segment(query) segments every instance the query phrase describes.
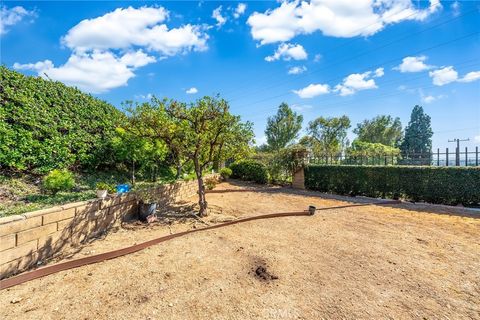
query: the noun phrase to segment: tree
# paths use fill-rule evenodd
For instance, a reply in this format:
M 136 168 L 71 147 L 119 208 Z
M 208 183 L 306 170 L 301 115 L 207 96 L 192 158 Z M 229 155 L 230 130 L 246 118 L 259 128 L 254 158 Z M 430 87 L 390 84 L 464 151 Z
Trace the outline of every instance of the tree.
M 357 125 L 353 132 L 358 135 L 357 139 L 362 142 L 377 143 L 384 144 L 382 145 L 393 147 L 399 146 L 402 138 L 402 125 L 400 120 L 398 117 L 394 119 L 390 116 L 385 115 L 381 115 L 369 120 L 365 120 Z
M 303 120 L 303 116 L 296 113 L 286 103 L 282 103 L 279 107 L 276 115 L 267 119 L 267 126 L 265 132 L 267 139 L 267 143 L 270 149 L 270 150 L 277 151 L 285 147 L 291 143 L 298 137 L 298 134 L 301 129 Z
M 132 129 L 139 135 L 156 139 L 160 139 L 184 161 L 192 161 L 195 173 L 198 181 L 199 209 L 199 216 L 205 216 L 207 207 L 205 196 L 205 188 L 203 180 L 203 174 L 207 167 L 212 164 L 215 159 L 223 159 L 232 155 L 235 151 L 242 152 L 246 150 L 253 141 L 253 132 L 251 128 L 251 123 L 241 123 L 240 117 L 230 114 L 228 102 L 218 97 L 206 97 L 188 105 L 182 102 L 153 99 L 152 104 L 146 103 L 138 105 L 130 110 Z
M 429 162 L 431 152 L 433 132 L 431 128 L 431 118 L 426 114 L 421 106 L 416 105 L 412 111 L 410 120 L 405 130 L 405 136 L 400 148 L 403 154 L 409 156 L 422 159 L 427 156 Z
M 147 139 L 138 135 L 132 134 L 131 132 L 119 127 L 116 131 L 117 135 L 112 140 L 112 144 L 118 160 L 126 162 L 131 166 L 131 182 L 134 186 L 136 182 L 136 167 L 155 166 L 157 162 L 161 161 L 166 158 L 167 150 L 165 144 L 161 141 L 157 139 Z
M 307 130 L 308 130 L 309 137 L 302 140 L 302 145 L 310 145 L 313 149 L 317 156 L 332 156 L 339 153 L 344 150 L 348 142 L 346 137 L 348 128 L 350 128 L 350 119 L 345 115 L 345 116 L 328 118 L 320 117 L 310 122 Z

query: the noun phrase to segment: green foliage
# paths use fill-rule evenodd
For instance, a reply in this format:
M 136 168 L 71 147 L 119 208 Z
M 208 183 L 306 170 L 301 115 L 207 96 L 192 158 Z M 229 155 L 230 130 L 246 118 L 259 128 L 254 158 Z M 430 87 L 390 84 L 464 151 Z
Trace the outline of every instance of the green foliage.
M 227 180 L 232 174 L 232 170 L 230 168 L 226 167 L 220 170 L 220 175 L 221 175 L 223 179 Z
M 209 190 L 213 190 L 216 186 L 218 184 L 218 180 L 214 177 L 210 177 L 206 179 L 205 180 L 205 185 L 208 191 Z
M 309 136 L 303 139 L 300 143 L 310 148 L 316 156 L 332 155 L 340 153 L 345 148 L 348 143 L 347 138 L 347 131 L 350 126 L 350 121 L 348 117 L 344 115 L 345 116 L 329 118 L 320 117 L 310 122 L 307 130 L 309 135 Z
M 80 167 L 86 169 L 92 169 L 101 166 L 105 167 L 114 164 L 114 157 L 111 147 L 111 139 L 115 133 L 115 128 L 122 123 L 125 117 L 119 110 L 107 103 L 59 82 L 48 81 L 38 77 L 29 77 L 17 72 L 9 70 L 4 66 L 0 66 L 1 79 L 0 84 L 0 99 L 2 107 L 0 109 L 0 168 L 24 172 L 45 173 L 56 168 Z
M 357 127 L 352 131 L 359 136 L 354 140 L 376 144 L 381 144 L 386 146 L 395 147 L 400 144 L 402 137 L 402 125 L 400 120 L 398 117 L 394 119 L 390 116 L 384 115 L 380 115 L 370 120 L 365 120 L 357 125 Z
M 475 167 L 432 167 L 398 166 L 336 166 L 308 165 L 305 170 L 305 185 L 308 189 L 347 195 L 362 195 L 371 197 L 404 198 L 408 200 L 451 205 L 461 204 L 468 205 L 478 205 L 480 201 L 480 193 L 478 187 L 480 180 L 480 168 Z
M 427 154 L 431 152 L 432 146 L 432 140 L 433 132 L 431 128 L 431 121 L 430 117 L 426 114 L 421 106 L 416 105 L 413 109 L 411 115 L 410 121 L 408 125 L 405 130 L 405 136 L 400 148 L 403 154 L 411 154 L 415 153 L 422 154 Z
M 232 171 L 232 178 L 235 178 L 249 181 L 253 181 L 258 183 L 265 184 L 268 182 L 268 174 L 267 167 L 263 164 L 257 161 L 253 160 L 242 160 L 234 163 L 229 167 Z
M 360 156 L 377 157 L 381 157 L 385 155 L 393 156 L 397 156 L 400 154 L 400 150 L 398 148 L 389 146 L 379 143 L 374 143 L 366 142 L 358 140 L 354 140 L 350 148 L 347 149 L 348 156 Z
M 297 138 L 302 126 L 303 116 L 299 115 L 290 108 L 287 103 L 282 103 L 279 107 L 276 115 L 267 119 L 267 126 L 265 132 L 269 149 L 275 151 L 284 148 Z
M 43 182 L 43 188 L 53 194 L 55 194 L 60 191 L 69 191 L 74 187 L 75 183 L 74 177 L 72 173 L 67 170 L 53 169 L 49 174 L 44 177 Z
M 163 141 L 175 155 L 177 167 L 181 167 L 186 161 L 191 161 L 193 168 L 198 180 L 202 181 L 204 171 L 215 162 L 219 162 L 227 158 L 241 154 L 249 149 L 253 139 L 253 132 L 251 123 L 242 123 L 239 116 L 232 115 L 229 111 L 229 105 L 227 101 L 217 96 L 213 97 L 206 96 L 188 105 L 177 101 L 159 100 L 154 97 L 150 103 L 133 105 L 130 109 L 130 122 L 133 133 L 139 136 Z M 200 182 L 199 189 L 199 216 L 206 214 L 207 204 L 205 198 L 204 186 Z
M 108 190 L 106 191 L 110 194 L 112 194 L 116 193 L 116 188 L 112 185 L 105 182 L 99 182 L 97 183 L 96 184 L 96 190 Z
M 270 180 L 275 183 L 281 183 L 290 182 L 294 171 L 304 164 L 304 161 L 307 154 L 307 149 L 301 145 L 293 145 L 277 151 L 278 152 L 266 152 L 258 153 L 254 157 L 254 159 L 264 164 L 267 168 Z

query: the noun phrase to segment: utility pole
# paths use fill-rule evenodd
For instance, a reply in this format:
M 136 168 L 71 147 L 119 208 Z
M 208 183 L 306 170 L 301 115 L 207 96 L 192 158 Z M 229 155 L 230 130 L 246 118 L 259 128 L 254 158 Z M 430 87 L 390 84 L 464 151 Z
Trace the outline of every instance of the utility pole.
M 448 142 L 455 142 L 457 143 L 456 150 L 456 166 L 460 166 L 460 142 L 469 141 L 469 139 L 460 139 L 456 138 L 452 140 L 448 140 Z

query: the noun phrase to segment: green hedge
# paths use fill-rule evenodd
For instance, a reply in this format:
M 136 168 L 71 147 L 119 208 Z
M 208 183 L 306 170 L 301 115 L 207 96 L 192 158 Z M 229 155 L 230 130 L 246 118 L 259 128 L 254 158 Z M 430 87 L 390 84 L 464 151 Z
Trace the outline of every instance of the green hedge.
M 95 168 L 100 165 L 108 165 L 113 163 L 114 158 L 111 140 L 115 133 L 115 128 L 120 125 L 125 118 L 123 113 L 110 104 L 85 93 L 75 88 L 66 86 L 60 82 L 49 81 L 38 77 L 32 77 L 10 70 L 4 66 L 0 66 L 0 169 L 39 173 L 45 173 L 56 168 Z
M 257 161 L 253 160 L 241 160 L 230 165 L 230 169 L 233 171 L 231 177 L 244 180 L 257 182 L 258 183 L 264 184 L 268 182 L 268 174 L 267 167 L 263 164 Z
M 480 203 L 480 167 L 446 167 L 392 166 L 344 166 L 322 165 L 310 165 L 305 168 L 305 185 L 307 189 L 353 196 L 362 195 L 371 197 L 398 198 L 404 198 L 408 200 L 451 205 L 461 204 L 468 205 L 476 205 Z

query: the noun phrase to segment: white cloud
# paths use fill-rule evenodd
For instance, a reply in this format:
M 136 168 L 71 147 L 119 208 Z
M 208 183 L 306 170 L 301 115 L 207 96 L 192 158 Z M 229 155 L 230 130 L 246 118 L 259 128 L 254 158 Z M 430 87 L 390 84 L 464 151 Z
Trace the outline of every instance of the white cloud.
M 446 98 L 447 96 L 442 94 L 436 96 L 428 94 L 426 96 L 421 88 L 419 91 L 420 97 L 422 102 L 428 104 L 440 99 Z
M 150 93 L 149 93 L 145 95 L 141 94 L 133 96 L 135 97 L 135 99 L 149 100 L 154 96 Z
M 303 60 L 307 59 L 308 55 L 302 45 L 296 44 L 292 44 L 284 43 L 280 45 L 272 56 L 268 56 L 264 59 L 269 62 L 281 59 L 288 61 L 292 59 L 297 60 Z
M 374 72 L 374 77 L 382 77 L 384 74 L 384 68 L 377 68 Z
M 330 92 L 330 87 L 326 84 L 311 84 L 306 87 L 298 90 L 293 90 L 293 92 L 299 96 L 301 98 L 312 98 L 321 95 L 326 94 Z
M 474 137 L 474 139 L 476 142 L 480 142 L 480 135 L 478 135 Z
M 15 63 L 14 68 L 21 70 L 33 70 L 42 76 L 48 75 L 51 79 L 61 81 L 68 85 L 73 85 L 83 90 L 93 93 L 102 93 L 114 88 L 126 85 L 129 79 L 135 76 L 134 71 L 138 68 L 162 59 L 178 54 L 184 54 L 190 51 L 202 51 L 207 49 L 206 42 L 208 38 L 203 26 L 189 24 L 170 29 L 163 22 L 167 20 L 169 12 L 161 7 L 144 7 L 137 8 L 119 8 L 100 17 L 83 20 L 68 31 L 62 39 L 62 43 L 72 50 L 71 55 L 66 63 L 57 67 L 49 60 L 26 64 Z M 151 55 L 156 53 L 158 57 Z M 147 50 L 150 54 L 143 52 Z
M 322 56 L 321 54 L 316 54 L 314 57 L 314 62 L 319 62 L 321 60 Z
M 428 104 L 429 103 L 433 102 L 436 98 L 434 96 L 428 95 L 427 96 L 423 96 L 422 98 L 422 102 L 424 102 Z
M 224 16 L 223 18 L 221 11 L 222 11 L 222 6 L 220 6 L 215 9 L 214 10 L 212 14 L 212 18 L 214 18 L 217 22 L 216 26 L 219 28 L 225 24 L 227 20 Z
M 418 56 L 414 57 L 405 57 L 400 65 L 394 68 L 394 70 L 398 70 L 403 73 L 419 72 L 422 71 L 427 70 L 432 68 L 433 67 L 426 64 L 425 65 L 425 60 L 426 62 L 427 58 L 426 56 Z
M 473 71 L 468 73 L 463 77 L 459 78 L 458 73 L 453 66 L 449 66 L 429 72 L 429 75 L 432 79 L 434 85 L 441 86 L 454 82 L 459 82 L 466 83 L 476 81 L 480 79 L 480 71 Z
M 306 71 L 308 69 L 304 66 L 294 66 L 296 67 L 292 67 L 288 70 L 288 74 L 292 74 L 297 75 L 295 74 L 300 74 Z
M 383 29 L 386 25 L 400 22 L 406 20 L 423 20 L 442 7 L 439 0 L 431 0 L 428 8 L 422 9 L 415 7 L 411 0 L 321 0 L 303 1 L 296 0 L 292 1 L 282 1 L 279 7 L 270 9 L 263 13 L 255 12 L 249 17 L 247 22 L 251 28 L 251 36 L 262 44 L 288 41 L 300 34 L 309 34 L 319 31 L 328 36 L 341 37 L 370 36 Z
M 204 33 L 201 26 L 189 24 L 170 29 L 163 23 L 168 17 L 168 11 L 162 7 L 147 7 L 135 8 L 129 7 L 127 8 L 119 8 L 98 18 L 85 19 L 69 30 L 61 40 L 66 46 L 75 51 L 104 50 L 123 50 L 135 47 L 143 47 L 148 50 L 155 51 L 164 56 L 169 56 L 190 51 L 202 51 L 207 49 L 206 42 L 209 36 Z
M 293 104 L 291 107 L 293 110 L 300 112 L 302 112 L 313 108 L 313 106 L 311 105 L 306 104 L 306 105 Z
M 8 33 L 8 27 L 15 25 L 21 21 L 25 18 L 29 17 L 33 18 L 36 17 L 36 13 L 34 10 L 30 11 L 21 6 L 16 6 L 10 9 L 5 6 L 0 6 L 0 35 Z
M 457 81 L 458 77 L 458 74 L 451 65 L 450 67 L 445 67 L 441 69 L 436 70 L 429 72 L 429 76 L 433 79 L 433 84 L 438 86 L 442 86 L 449 83 Z
M 198 89 L 194 87 L 192 87 L 187 90 L 186 91 L 187 94 L 194 94 L 198 93 Z
M 456 1 L 452 3 L 450 7 L 451 7 L 452 12 L 453 16 L 457 17 L 458 16 L 460 15 L 460 3 L 457 1 Z
M 383 76 L 383 68 L 379 68 L 373 72 L 369 71 L 361 74 L 355 73 L 357 74 L 351 74 L 345 78 L 344 78 L 342 83 L 337 85 L 334 90 L 335 92 L 339 92 L 340 95 L 343 96 L 351 95 L 358 91 L 366 90 L 371 89 L 376 89 L 377 87 L 375 80 L 371 77 L 379 77 Z
M 470 72 L 468 73 L 462 78 L 457 81 L 461 82 L 472 82 L 480 79 L 480 71 L 473 71 L 475 72 Z
M 234 18 L 238 19 L 240 16 L 244 14 L 247 6 L 245 3 L 239 3 L 235 10 L 233 14 Z
M 83 90 L 94 93 L 100 93 L 118 87 L 127 85 L 128 80 L 135 76 L 133 71 L 137 68 L 155 61 L 154 57 L 149 56 L 141 51 L 125 54 L 119 58 L 110 52 L 105 52 L 95 51 L 91 53 L 73 53 L 64 65 L 57 67 L 49 60 L 32 64 L 21 64 L 15 63 L 13 68 L 21 70 L 33 70 L 37 72 L 39 76 L 45 77 L 65 83 L 65 84 L 75 86 Z

